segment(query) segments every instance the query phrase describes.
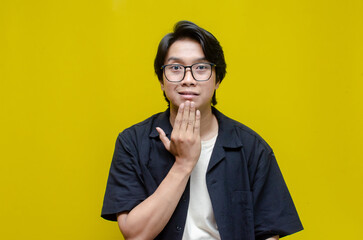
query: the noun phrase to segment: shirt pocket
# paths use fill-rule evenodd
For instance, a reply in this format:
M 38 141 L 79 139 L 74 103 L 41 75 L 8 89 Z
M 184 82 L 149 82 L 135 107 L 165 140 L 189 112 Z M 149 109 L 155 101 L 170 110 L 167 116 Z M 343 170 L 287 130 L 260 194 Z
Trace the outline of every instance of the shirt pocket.
M 233 208 L 232 212 L 233 216 L 231 216 L 233 220 L 232 224 L 234 225 L 234 239 L 243 240 L 255 240 L 254 231 L 253 205 L 252 197 L 252 193 L 249 191 L 234 191 L 232 195 L 232 208 Z

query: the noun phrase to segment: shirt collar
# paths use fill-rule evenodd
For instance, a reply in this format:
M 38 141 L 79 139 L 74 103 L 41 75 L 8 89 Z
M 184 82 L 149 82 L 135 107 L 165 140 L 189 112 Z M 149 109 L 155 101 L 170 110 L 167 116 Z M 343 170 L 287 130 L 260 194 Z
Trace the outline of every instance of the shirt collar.
M 216 116 L 218 123 L 219 130 L 218 131 L 218 135 L 216 143 L 217 146 L 222 146 L 228 148 L 237 148 L 242 147 L 243 144 L 242 144 L 241 140 L 237 134 L 236 128 L 236 124 L 237 122 L 229 118 L 216 109 L 216 108 L 212 107 L 212 111 L 215 116 Z
M 226 116 L 216 109 L 217 108 L 212 107 L 212 113 L 216 116 L 218 123 L 219 127 L 218 136 L 216 141 L 216 145 L 228 148 L 237 148 L 242 147 L 243 144 L 237 134 L 236 127 L 236 122 Z M 153 127 L 151 131 L 149 136 L 153 138 L 159 137 L 159 133 L 156 131 L 156 127 L 159 127 L 163 129 L 166 135 L 170 138 L 170 136 L 172 131 L 172 127 L 169 120 L 170 116 L 170 107 L 164 112 L 158 114 L 153 124 Z
M 159 137 L 159 133 L 157 132 L 156 127 L 160 127 L 165 133 L 169 138 L 170 136 L 172 131 L 172 127 L 170 123 L 170 109 L 169 107 L 166 111 L 159 114 L 157 116 L 152 125 L 152 128 L 149 136 L 153 138 L 158 137 Z

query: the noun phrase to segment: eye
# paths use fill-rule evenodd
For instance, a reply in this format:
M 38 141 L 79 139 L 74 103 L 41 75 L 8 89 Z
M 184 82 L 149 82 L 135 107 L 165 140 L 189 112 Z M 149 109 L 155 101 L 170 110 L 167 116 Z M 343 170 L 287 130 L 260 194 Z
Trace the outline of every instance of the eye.
M 200 64 L 196 65 L 196 70 L 200 71 L 204 71 L 210 69 L 210 65 L 206 64 Z
M 180 65 L 170 65 L 169 68 L 171 71 L 178 71 L 182 70 L 182 66 Z

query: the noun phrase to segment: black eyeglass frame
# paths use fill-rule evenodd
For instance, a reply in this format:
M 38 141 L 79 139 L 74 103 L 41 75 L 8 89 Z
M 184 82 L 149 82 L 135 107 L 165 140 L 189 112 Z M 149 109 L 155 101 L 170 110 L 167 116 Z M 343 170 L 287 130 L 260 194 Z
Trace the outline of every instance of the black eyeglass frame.
M 191 65 L 187 66 L 185 66 L 181 64 L 171 64 L 163 65 L 161 68 L 163 71 L 165 78 L 170 82 L 182 82 L 185 77 L 187 67 L 188 68 L 190 69 L 193 79 L 198 82 L 202 82 L 207 81 L 211 78 L 213 71 L 212 67 L 213 68 L 214 67 L 217 65 L 213 63 L 199 62 L 200 63 L 195 63 Z M 210 76 L 205 80 L 197 80 L 194 76 L 192 68 L 195 64 L 196 65 L 198 64 L 207 64 L 211 66 L 212 68 L 211 68 Z M 165 67 L 169 66 L 173 66 L 172 65 L 182 66 L 184 69 L 184 73 L 182 79 L 178 81 L 172 81 L 168 79 L 165 73 Z

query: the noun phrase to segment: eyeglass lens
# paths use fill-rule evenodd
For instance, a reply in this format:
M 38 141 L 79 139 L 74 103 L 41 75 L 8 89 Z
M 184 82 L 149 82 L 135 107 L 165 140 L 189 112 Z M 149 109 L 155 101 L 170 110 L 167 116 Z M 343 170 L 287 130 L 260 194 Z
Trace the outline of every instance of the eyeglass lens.
M 186 68 L 190 67 L 193 76 L 195 80 L 200 81 L 205 81 L 209 79 L 211 75 L 212 71 L 212 65 L 208 63 L 198 63 L 190 66 L 184 66 L 180 64 L 174 64 L 166 65 L 164 69 L 165 77 L 170 81 L 182 81 L 185 75 Z

